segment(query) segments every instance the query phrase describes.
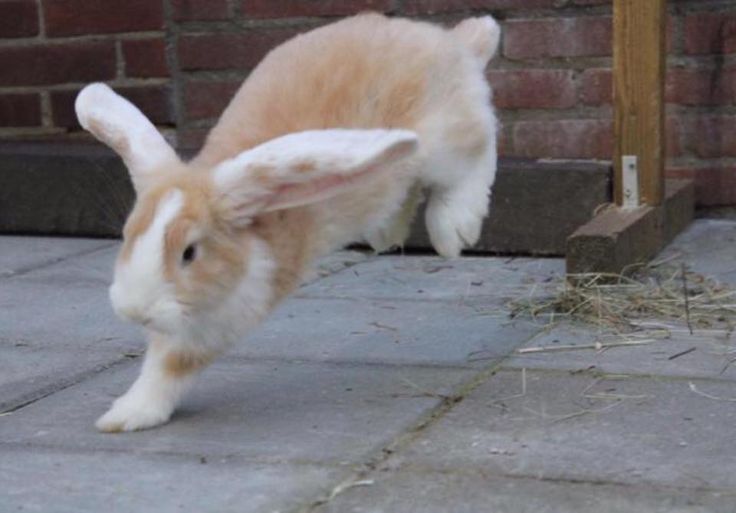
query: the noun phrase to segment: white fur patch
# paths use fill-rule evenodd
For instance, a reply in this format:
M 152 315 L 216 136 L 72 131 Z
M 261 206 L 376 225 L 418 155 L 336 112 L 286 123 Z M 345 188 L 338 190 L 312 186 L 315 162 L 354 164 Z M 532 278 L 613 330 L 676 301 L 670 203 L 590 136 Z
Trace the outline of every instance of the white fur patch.
M 164 196 L 158 204 L 154 218 L 147 230 L 136 239 L 129 260 L 118 264 L 113 284 L 110 289 L 110 297 L 114 308 L 119 315 L 146 324 L 153 322 L 152 328 L 164 328 L 177 321 L 179 310 L 172 287 L 165 282 L 163 275 L 164 261 L 164 238 L 167 226 L 176 218 L 183 205 L 183 194 L 179 189 L 174 189 Z
M 184 394 L 193 383 L 194 375 L 174 376 L 165 371 L 164 359 L 171 345 L 160 340 L 158 344 L 150 345 L 145 357 L 140 376 L 126 393 L 115 401 L 109 411 L 96 421 L 96 427 L 102 431 L 130 431 L 148 428 L 167 422 Z
M 273 278 L 277 265 L 270 248 L 265 241 L 254 237 L 251 241 L 247 269 L 242 279 L 225 301 L 215 309 L 198 313 L 188 318 L 182 326 L 181 341 L 185 344 L 200 348 L 205 347 L 210 350 L 221 351 L 244 336 L 248 330 L 256 326 L 268 313 L 273 296 Z
M 293 207 L 323 200 L 338 193 L 364 173 L 370 174 L 381 169 L 381 164 L 388 164 L 410 155 L 416 151 L 418 142 L 417 136 L 413 131 L 376 129 L 370 130 L 327 129 L 293 133 L 271 140 L 220 164 L 213 172 L 214 182 L 228 207 L 236 212 L 235 218 L 244 218 L 260 207 L 259 200 L 268 198 L 267 210 Z M 257 181 L 250 179 L 249 170 L 267 168 L 268 173 Z

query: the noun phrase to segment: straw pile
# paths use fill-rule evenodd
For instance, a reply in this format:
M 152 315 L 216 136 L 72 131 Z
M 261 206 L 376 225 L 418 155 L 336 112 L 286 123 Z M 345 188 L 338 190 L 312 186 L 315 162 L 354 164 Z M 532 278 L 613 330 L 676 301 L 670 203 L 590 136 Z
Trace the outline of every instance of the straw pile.
M 570 275 L 553 296 L 516 299 L 509 304 L 512 316 L 529 316 L 552 323 L 565 318 L 596 325 L 602 328 L 609 328 L 619 332 L 635 331 L 641 327 L 640 320 L 672 321 L 686 324 L 689 329 L 721 329 L 731 333 L 736 323 L 736 290 L 730 289 L 716 280 L 688 270 L 684 265 L 675 265 L 665 261 L 648 264 L 620 275 L 608 274 L 592 274 Z

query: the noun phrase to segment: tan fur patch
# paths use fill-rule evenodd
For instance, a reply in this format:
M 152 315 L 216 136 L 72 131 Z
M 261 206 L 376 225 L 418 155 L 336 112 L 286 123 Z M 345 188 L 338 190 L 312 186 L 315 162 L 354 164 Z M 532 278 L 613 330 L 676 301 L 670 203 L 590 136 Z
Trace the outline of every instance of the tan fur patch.
M 305 174 L 313 172 L 316 170 L 316 163 L 311 160 L 304 160 L 293 166 L 293 172 Z
M 195 372 L 209 364 L 213 360 L 213 355 L 209 354 L 181 351 L 172 351 L 165 355 L 163 362 L 165 373 L 173 377 L 179 378 L 187 376 Z
M 191 174 L 182 166 L 175 169 L 168 168 L 152 172 L 152 175 L 161 177 L 158 181 L 153 183 L 151 188 L 138 197 L 134 208 L 125 224 L 123 231 L 124 241 L 119 257 L 125 261 L 129 259 L 136 239 L 147 231 L 154 219 L 158 205 L 163 195 L 172 189 L 178 181 L 187 177 Z
M 298 208 L 264 214 L 256 218 L 251 228 L 255 234 L 266 242 L 270 247 L 277 262 L 277 268 L 274 276 L 272 306 L 281 300 L 299 285 L 306 268 L 312 261 L 316 249 L 313 224 L 315 222 L 312 211 L 309 207 Z

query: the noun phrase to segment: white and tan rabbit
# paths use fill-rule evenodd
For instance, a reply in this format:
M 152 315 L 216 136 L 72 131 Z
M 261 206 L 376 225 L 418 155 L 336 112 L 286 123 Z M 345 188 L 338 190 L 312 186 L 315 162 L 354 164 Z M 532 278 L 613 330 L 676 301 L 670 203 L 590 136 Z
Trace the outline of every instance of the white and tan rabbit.
M 421 189 L 428 191 L 426 222 L 434 247 L 442 256 L 453 257 L 478 238 L 496 168 L 496 122 L 483 69 L 498 47 L 500 28 L 491 17 L 467 19 L 451 30 L 419 22 L 365 13 L 303 34 L 274 49 L 248 77 L 210 134 L 198 157 L 183 163 L 151 123 L 135 107 L 102 84 L 90 84 L 77 96 L 76 109 L 81 125 L 120 154 L 129 170 L 138 198 L 124 229 L 124 242 L 116 264 L 110 296 L 116 314 L 143 325 L 150 338 L 140 377 L 96 424 L 101 431 L 130 431 L 166 423 L 197 373 L 259 321 L 302 280 L 315 258 L 353 241 L 366 240 L 378 250 L 403 242 Z

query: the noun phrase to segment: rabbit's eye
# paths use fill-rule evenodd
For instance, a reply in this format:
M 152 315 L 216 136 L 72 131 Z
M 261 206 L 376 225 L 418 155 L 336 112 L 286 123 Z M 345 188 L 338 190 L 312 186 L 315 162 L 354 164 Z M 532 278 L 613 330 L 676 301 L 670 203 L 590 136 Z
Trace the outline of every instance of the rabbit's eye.
M 185 249 L 182 255 L 182 262 L 185 266 L 190 263 L 195 259 L 196 255 L 196 246 L 193 244 L 189 244 Z

